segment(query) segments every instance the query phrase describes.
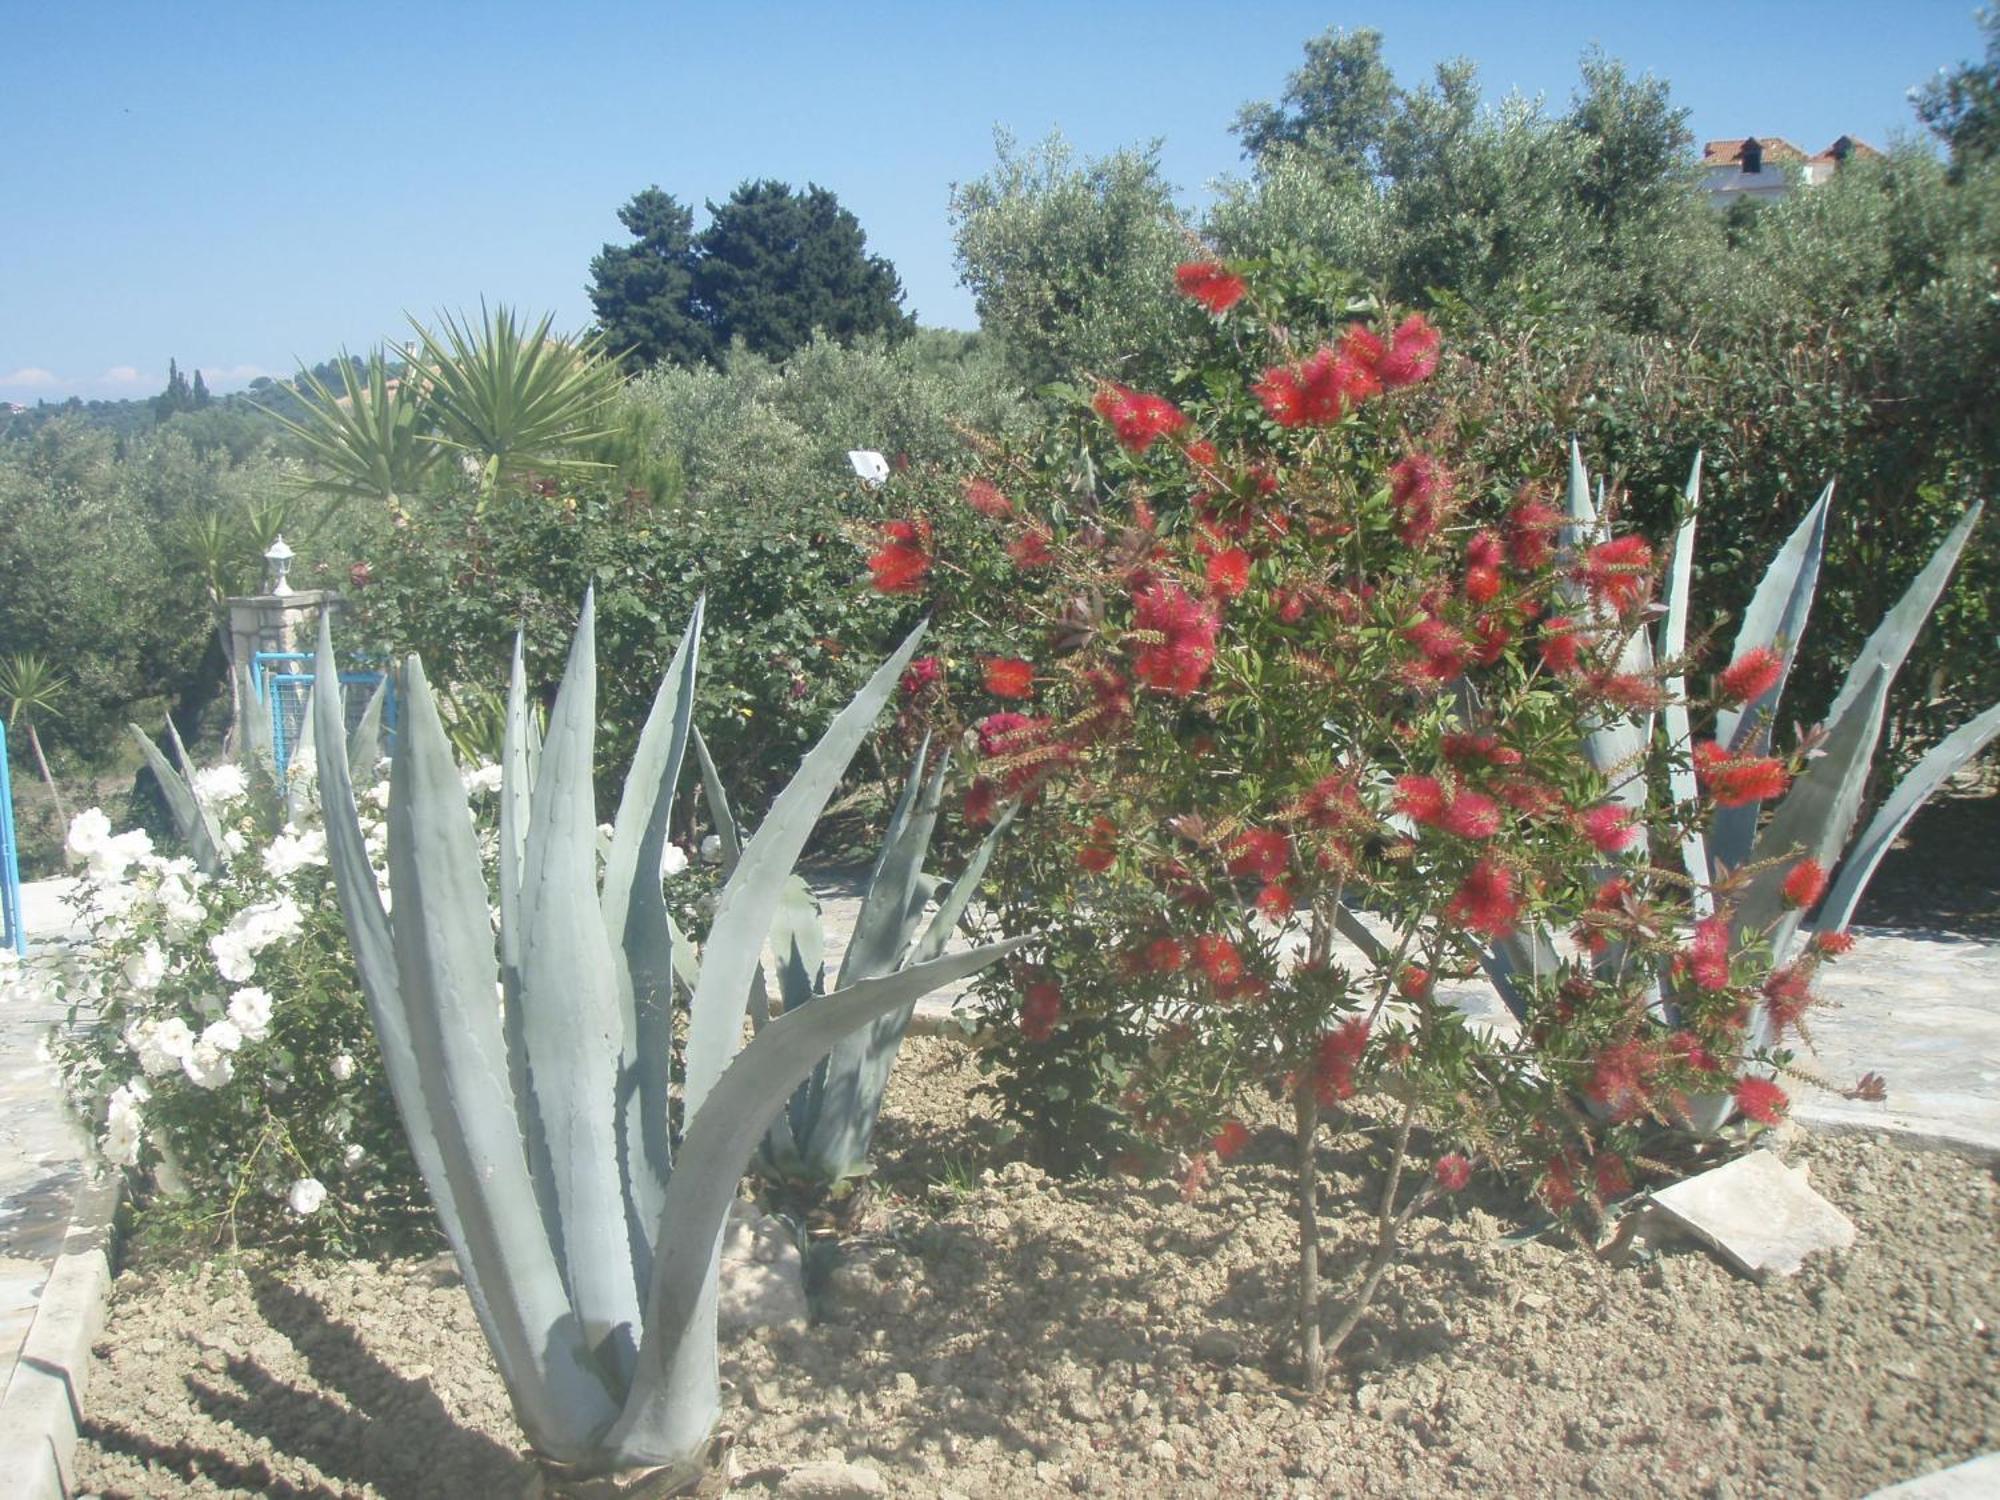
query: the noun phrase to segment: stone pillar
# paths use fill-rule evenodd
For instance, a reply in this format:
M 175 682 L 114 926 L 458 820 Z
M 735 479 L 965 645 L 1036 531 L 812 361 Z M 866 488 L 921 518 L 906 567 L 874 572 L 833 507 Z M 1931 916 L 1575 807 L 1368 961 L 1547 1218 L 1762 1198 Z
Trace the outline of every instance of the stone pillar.
M 224 602 L 228 615 L 231 660 L 239 668 L 248 669 L 256 652 L 313 651 L 317 642 L 317 623 L 322 605 L 338 608 L 341 602 L 338 595 L 328 590 L 308 590 L 281 594 L 266 594 L 227 598 Z

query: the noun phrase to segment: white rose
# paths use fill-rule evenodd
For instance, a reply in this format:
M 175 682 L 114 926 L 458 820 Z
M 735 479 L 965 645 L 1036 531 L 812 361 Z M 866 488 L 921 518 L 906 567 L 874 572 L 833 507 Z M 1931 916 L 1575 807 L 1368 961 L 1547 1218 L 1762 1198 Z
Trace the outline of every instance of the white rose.
M 228 1003 L 227 1015 L 247 1042 L 263 1041 L 268 1034 L 273 1008 L 273 999 L 268 991 L 260 987 L 249 987 L 235 991 Z
M 677 875 L 685 871 L 689 866 L 689 860 L 684 850 L 677 844 L 669 842 L 663 847 L 661 865 L 661 875 L 663 879 Z
M 220 1089 L 233 1078 L 233 1063 L 228 1052 L 214 1043 L 205 1032 L 182 1062 L 183 1071 L 196 1086 L 209 1090 Z
M 496 791 L 501 788 L 503 777 L 502 767 L 496 764 L 483 764 L 461 774 L 462 785 L 468 794 Z
M 80 859 L 90 859 L 112 838 L 109 817 L 99 808 L 91 807 L 76 814 L 72 819 L 68 830 L 66 844 L 69 853 Z
M 92 875 L 103 881 L 117 881 L 123 878 L 129 866 L 150 854 L 152 847 L 149 835 L 141 828 L 106 839 L 89 854 L 89 868 Z
M 111 1093 L 107 1107 L 106 1130 L 101 1144 L 104 1155 L 112 1163 L 123 1166 L 136 1166 L 143 1137 L 143 1123 L 139 1105 L 150 1097 L 150 1092 L 141 1080 L 132 1080 Z
M 296 1180 L 291 1186 L 287 1195 L 288 1205 L 294 1214 L 302 1217 L 311 1215 L 321 1207 L 327 1197 L 327 1190 L 319 1180 L 308 1177 Z
M 124 974 L 128 984 L 136 991 L 147 994 L 156 990 L 166 974 L 166 956 L 158 943 L 149 940 L 139 952 L 128 957 L 124 965 Z
M 325 865 L 327 861 L 326 835 L 322 829 L 313 828 L 296 835 L 279 834 L 264 850 L 262 860 L 264 870 L 273 880 L 284 880 L 306 868 Z
M 204 1029 L 197 1045 L 197 1050 L 204 1046 L 211 1047 L 221 1052 L 232 1053 L 240 1049 L 244 1040 L 244 1035 L 235 1023 L 225 1018 L 214 1021 Z
M 224 763 L 197 770 L 192 777 L 192 788 L 199 800 L 208 805 L 222 804 L 242 798 L 248 790 L 247 777 L 239 764 Z
M 343 1082 L 350 1080 L 356 1072 L 356 1061 L 350 1054 L 342 1053 L 334 1057 L 330 1064 L 330 1070 L 335 1080 Z
M 363 1161 L 366 1155 L 365 1149 L 358 1144 L 350 1144 L 343 1149 L 342 1162 L 344 1169 L 351 1171 Z
M 196 1038 L 185 1022 L 176 1016 L 164 1021 L 140 1025 L 134 1033 L 128 1033 L 128 1043 L 136 1054 L 143 1072 L 149 1076 L 157 1076 L 181 1065 L 194 1049 Z

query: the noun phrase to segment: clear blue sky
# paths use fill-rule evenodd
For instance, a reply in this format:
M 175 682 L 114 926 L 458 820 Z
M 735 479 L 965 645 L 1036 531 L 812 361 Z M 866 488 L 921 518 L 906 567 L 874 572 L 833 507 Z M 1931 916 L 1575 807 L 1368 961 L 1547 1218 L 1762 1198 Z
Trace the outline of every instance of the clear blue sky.
M 1277 97 L 1306 39 L 1331 27 L 1377 26 L 1398 79 L 1414 85 L 1445 57 L 1472 57 L 1492 99 L 1514 90 L 1566 102 L 1587 45 L 1670 80 L 1698 137 L 1777 133 L 1812 151 L 1847 132 L 1879 144 L 1916 128 L 1905 94 L 1943 66 L 1980 53 L 1973 0 L 1758 0 L 1738 5 L 1411 0 L 1367 6 L 1122 0 L 888 4 L 492 3 L 136 4 L 81 0 L 0 0 L 0 399 L 149 395 L 161 388 L 170 354 L 223 390 L 398 333 L 403 315 L 504 299 L 576 328 L 588 321 L 587 262 L 604 241 L 622 236 L 614 210 L 650 182 L 699 207 L 753 176 L 825 185 L 859 216 L 873 250 L 891 257 L 923 322 L 971 327 L 972 303 L 955 278 L 947 206 L 950 187 L 989 168 L 996 125 L 1032 142 L 1057 125 L 1086 154 L 1161 137 L 1165 170 L 1190 204 L 1241 162 L 1227 127 L 1243 101 Z

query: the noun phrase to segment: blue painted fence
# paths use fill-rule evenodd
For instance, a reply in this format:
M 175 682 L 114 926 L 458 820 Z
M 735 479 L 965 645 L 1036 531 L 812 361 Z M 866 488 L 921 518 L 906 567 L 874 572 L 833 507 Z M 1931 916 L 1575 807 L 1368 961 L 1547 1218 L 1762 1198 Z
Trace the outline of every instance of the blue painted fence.
M 270 716 L 277 777 L 284 779 L 294 751 L 302 737 L 314 678 L 310 652 L 257 652 L 252 658 L 251 675 L 256 698 Z M 339 674 L 343 685 L 361 690 L 346 693 L 345 722 L 350 733 L 357 726 L 377 685 L 384 681 L 385 673 L 358 665 Z M 397 713 L 396 695 L 392 683 L 383 701 L 384 749 L 393 744 Z
M 0 721 L 0 946 L 11 947 L 16 954 L 25 954 L 26 944 L 22 924 L 17 848 L 5 723 Z

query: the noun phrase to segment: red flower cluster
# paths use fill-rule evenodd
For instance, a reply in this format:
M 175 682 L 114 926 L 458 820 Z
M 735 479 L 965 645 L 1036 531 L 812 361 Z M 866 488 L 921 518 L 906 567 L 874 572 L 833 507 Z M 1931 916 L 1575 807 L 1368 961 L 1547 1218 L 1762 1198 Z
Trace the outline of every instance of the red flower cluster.
M 1143 452 L 1158 438 L 1179 432 L 1187 426 L 1187 418 L 1173 403 L 1160 396 L 1140 393 L 1122 385 L 1107 384 L 1098 391 L 1091 404 L 1099 415 L 1111 424 L 1121 444 L 1134 453 Z
M 1483 605 L 1491 601 L 1500 591 L 1502 584 L 1502 546 L 1499 538 L 1490 531 L 1480 531 L 1467 543 L 1463 589 L 1466 599 L 1476 605 Z
M 1280 830 L 1254 829 L 1239 833 L 1227 847 L 1229 873 L 1238 876 L 1251 876 L 1266 881 L 1275 880 L 1284 874 L 1290 863 L 1291 844 L 1289 836 Z
M 1226 997 L 1235 993 L 1244 978 L 1245 968 L 1241 955 L 1229 938 L 1221 934 L 1203 934 L 1194 940 L 1194 961 L 1218 995 Z
M 1239 547 L 1232 547 L 1212 554 L 1208 559 L 1205 572 L 1212 593 L 1220 599 L 1232 599 L 1241 595 L 1248 586 L 1250 563 L 1249 553 Z
M 1315 1054 L 1312 1080 L 1316 1098 L 1321 1105 L 1328 1106 L 1352 1096 L 1355 1091 L 1354 1072 L 1369 1042 L 1370 1026 L 1368 1020 L 1357 1017 L 1345 1022 L 1333 1031 L 1321 1037 Z
M 1102 873 L 1111 867 L 1116 857 L 1116 825 L 1109 817 L 1099 816 L 1093 819 L 1089 834 L 1077 851 L 1076 861 L 1079 867 L 1092 873 Z
M 1561 514 L 1542 500 L 1525 495 L 1514 504 L 1506 518 L 1506 546 L 1510 561 L 1523 571 L 1534 572 L 1546 565 L 1553 551 L 1553 537 L 1562 520 Z
M 1462 1154 L 1452 1153 L 1439 1158 L 1434 1167 L 1434 1177 L 1439 1188 L 1446 1192 L 1457 1192 L 1463 1190 L 1469 1183 L 1472 1171 L 1472 1162 Z
M 1598 544 L 1586 553 L 1574 573 L 1594 601 L 1625 618 L 1644 605 L 1650 597 L 1652 582 L 1651 572 L 1653 557 L 1651 546 L 1639 536 L 1623 536 Z
M 1399 536 L 1407 546 L 1419 547 L 1438 529 L 1449 506 L 1453 488 L 1451 475 L 1437 459 L 1425 453 L 1415 453 L 1404 458 L 1390 468 L 1391 500 L 1395 510 Z
M 1467 839 L 1489 839 L 1500 831 L 1502 820 L 1498 804 L 1491 798 L 1480 793 L 1440 782 L 1432 777 L 1412 774 L 1399 777 L 1396 784 L 1396 809 L 1417 823 L 1439 829 Z
M 1816 859 L 1808 857 L 1798 861 L 1787 874 L 1781 885 L 1782 898 L 1786 906 L 1803 910 L 1815 906 L 1825 894 L 1828 884 L 1827 873 Z
M 931 527 L 926 519 L 892 521 L 881 525 L 882 544 L 868 559 L 872 585 L 882 593 L 910 593 L 920 591 L 923 579 L 932 565 L 929 550 Z
M 1581 815 L 1580 824 L 1585 835 L 1599 852 L 1608 855 L 1618 854 L 1631 845 L 1639 831 L 1628 812 L 1615 804 L 1607 803 L 1592 807 Z
M 1583 1086 L 1584 1095 L 1598 1105 L 1614 1123 L 1623 1123 L 1637 1118 L 1649 1109 L 1653 1078 L 1661 1066 L 1662 1058 L 1655 1049 L 1635 1038 L 1607 1046 L 1594 1060 L 1592 1074 Z
M 1007 554 L 1016 567 L 1025 571 L 1048 566 L 1055 560 L 1049 548 L 1051 533 L 1040 524 L 1031 524 L 1024 527 L 1018 536 L 1007 547 Z
M 905 696 L 913 698 L 942 679 L 943 667 L 936 656 L 923 656 L 911 661 L 900 678 L 900 686 Z
M 1730 982 L 1730 919 L 1725 911 L 1696 922 L 1689 946 L 1674 957 L 1673 970 L 1677 976 L 1685 976 L 1703 991 L 1716 992 L 1726 989 Z
M 1446 920 L 1477 934 L 1497 938 L 1512 932 L 1519 916 L 1520 904 L 1512 872 L 1488 856 L 1480 860 L 1465 878 L 1445 909 Z
M 1239 1154 L 1249 1144 L 1251 1137 L 1248 1128 L 1239 1120 L 1231 1119 L 1223 1124 L 1211 1143 L 1211 1148 L 1219 1159 L 1227 1161 Z
M 1738 1080 L 1732 1092 L 1737 1106 L 1748 1119 L 1767 1125 L 1777 1125 L 1788 1108 L 1789 1100 L 1784 1090 L 1773 1080 L 1754 1076 L 1746 1076 Z
M 1006 519 L 1013 514 L 1013 503 L 989 481 L 979 478 L 971 478 L 966 481 L 963 490 L 963 498 L 970 507 L 981 514 L 993 519 Z
M 1581 640 L 1578 634 L 1578 622 L 1566 616 L 1557 615 L 1544 618 L 1541 622 L 1540 654 L 1545 665 L 1555 674 L 1566 676 L 1580 671 Z
M 1745 653 L 1718 675 L 1716 697 L 1724 705 L 1744 704 L 1756 700 L 1776 685 L 1784 670 L 1784 660 L 1778 653 L 1767 647 L 1755 647 Z
M 1790 785 L 1790 771 L 1783 761 L 1767 756 L 1734 756 L 1716 741 L 1704 741 L 1694 746 L 1693 759 L 1699 780 L 1719 806 L 1745 806 L 1782 796 Z
M 1844 955 L 1852 951 L 1856 940 L 1851 933 L 1843 930 L 1836 932 L 1824 932 L 1816 934 L 1813 939 L 1813 946 L 1824 955 L 1835 957 Z
M 1794 964 L 1771 971 L 1762 988 L 1766 1012 L 1771 1022 L 1774 1036 L 1781 1039 L 1788 1029 L 1798 1028 L 1816 998 L 1810 991 L 1810 965 Z
M 1462 675 L 1474 659 L 1474 647 L 1459 630 L 1433 616 L 1427 616 L 1403 632 L 1403 638 L 1417 650 L 1419 660 L 1409 666 L 1409 672 L 1421 681 L 1448 683 Z
M 1176 285 L 1181 294 L 1194 300 L 1213 314 L 1220 315 L 1236 304 L 1245 295 L 1247 288 L 1243 279 L 1229 272 L 1225 266 L 1215 262 L 1187 262 L 1178 266 L 1175 273 Z
M 1020 1023 L 1022 1034 L 1028 1041 L 1037 1043 L 1049 1040 L 1062 1016 L 1062 995 L 1059 986 L 1052 982 L 1038 981 L 1026 985 Z
M 997 697 L 1016 699 L 1032 696 L 1034 670 L 1032 664 L 1020 658 L 990 657 L 985 661 L 984 680 L 987 691 Z
M 1143 684 L 1184 698 L 1196 693 L 1213 662 L 1220 621 L 1213 606 L 1196 601 L 1175 583 L 1155 583 L 1141 590 L 1135 600 L 1134 632 L 1145 641 L 1134 654 L 1134 677 Z

